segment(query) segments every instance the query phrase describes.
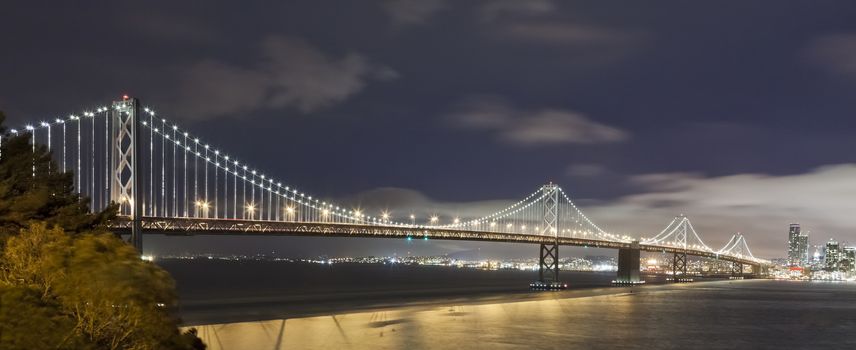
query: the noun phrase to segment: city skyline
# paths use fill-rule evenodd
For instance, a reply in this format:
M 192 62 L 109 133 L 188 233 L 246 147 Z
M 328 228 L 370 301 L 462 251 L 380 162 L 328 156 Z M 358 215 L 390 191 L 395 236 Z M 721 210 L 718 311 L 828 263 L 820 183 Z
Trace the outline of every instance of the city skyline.
M 855 5 L 841 3 L 804 6 L 776 3 L 778 16 L 771 16 L 762 5 L 674 5 L 657 9 L 627 2 L 622 11 L 610 12 L 608 6 L 547 1 L 508 3 L 427 1 L 431 6 L 392 1 L 324 7 L 307 3 L 246 8 L 260 25 L 227 32 L 215 24 L 231 21 L 225 5 L 212 2 L 203 12 L 188 4 L 155 10 L 127 5 L 58 5 L 65 10 L 44 12 L 27 4 L 13 4 L 10 12 L 23 14 L 6 22 L 2 36 L 10 52 L 0 70 L 9 83 L 0 90 L 0 105 L 12 122 L 51 118 L 87 103 L 103 103 L 128 92 L 263 170 L 325 198 L 337 199 L 378 213 L 385 208 L 461 208 L 444 213 L 418 212 L 421 219 L 438 213 L 446 220 L 496 208 L 550 180 L 563 185 L 591 218 L 609 230 L 643 236 L 655 235 L 675 214 L 688 214 L 712 246 L 722 246 L 734 232 L 743 232 L 759 256 L 783 257 L 782 233 L 790 222 L 799 222 L 812 232 L 813 241 L 856 241 L 856 222 L 849 216 L 856 162 L 847 150 L 856 145 L 846 131 L 853 127 L 851 97 L 856 85 L 848 59 L 856 56 L 856 29 L 850 20 Z M 300 250 L 372 252 L 407 247 L 405 242 L 363 242 L 344 240 L 317 245 L 312 239 L 210 239 L 153 237 L 153 249 L 217 249 L 258 250 L 272 244 Z M 529 256 L 532 249 L 444 242 L 419 242 L 427 253 L 483 248 L 502 254 Z M 349 21 L 322 20 L 347 9 Z M 26 19 L 38 16 L 57 27 L 45 27 Z M 262 139 L 281 139 L 287 137 L 281 145 L 261 144 Z M 236 128 L 253 137 L 230 138 Z M 284 160 L 273 164 L 264 160 L 275 155 Z M 48 66 L 46 57 L 63 57 Z M 726 16 L 731 26 L 720 25 Z

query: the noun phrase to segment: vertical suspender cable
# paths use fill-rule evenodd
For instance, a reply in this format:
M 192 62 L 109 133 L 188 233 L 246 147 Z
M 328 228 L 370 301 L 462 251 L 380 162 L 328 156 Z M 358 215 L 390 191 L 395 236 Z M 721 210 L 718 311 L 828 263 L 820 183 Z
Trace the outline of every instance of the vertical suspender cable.
M 105 108 L 105 128 L 104 148 L 105 156 L 104 161 L 105 175 L 104 179 L 105 183 L 104 199 L 105 207 L 109 204 L 109 198 L 110 179 L 110 167 L 109 157 L 112 150 L 109 143 L 109 127 L 110 113 L 109 109 Z M 65 129 L 65 124 L 63 126 Z
M 67 172 L 66 171 L 66 160 L 67 156 L 66 137 L 66 124 L 64 120 L 62 121 L 63 139 L 63 149 L 62 154 L 63 152 L 62 169 L 63 173 Z
M 204 148 L 205 150 L 205 155 L 203 159 L 203 163 L 205 167 L 204 170 L 204 194 L 203 213 L 203 217 L 208 218 L 207 208 L 210 204 L 208 194 L 208 148 L 209 148 L 206 144 Z
M 238 167 L 239 165 L 237 161 L 234 162 L 233 183 L 233 219 L 237 219 L 238 208 L 237 205 L 237 191 Z
M 156 212 L 157 202 L 155 199 L 154 186 L 154 127 L 155 129 L 154 120 L 154 116 L 150 112 L 150 123 L 149 127 L 150 133 L 150 141 L 149 146 L 150 150 L 149 185 L 149 210 L 151 216 L 156 216 Z
M 183 197 L 184 217 L 188 217 L 188 210 L 187 189 L 188 185 L 187 176 L 187 160 L 188 144 L 187 146 L 188 138 L 188 133 L 184 131 L 184 141 L 182 146 L 184 158 L 183 173 L 183 179 L 184 177 L 183 186 Z
M 95 129 L 95 125 L 96 121 L 95 114 L 91 114 L 91 137 L 90 144 L 91 142 L 90 165 L 90 178 L 91 200 L 93 201 L 92 206 L 93 206 L 92 210 L 95 210 L 94 203 L 96 192 L 95 184 L 96 180 L 96 172 L 95 155 L 96 151 L 95 144 L 95 136 L 96 138 Z
M 161 167 L 161 180 L 160 191 L 161 211 L 161 215 L 165 218 L 168 214 L 168 209 L 166 199 L 166 195 L 165 190 L 166 190 L 165 167 L 165 154 L 166 130 L 165 119 L 160 119 L 162 120 L 161 135 L 161 155 L 160 159 Z
M 217 182 L 220 180 L 217 175 L 220 173 L 220 162 L 218 159 L 220 156 L 220 151 L 214 151 L 214 217 L 216 220 L 217 216 L 217 195 L 219 195 L 218 191 Z
M 81 168 L 81 121 L 79 117 L 76 117 L 77 123 L 77 172 L 78 184 L 77 188 L 78 192 L 82 191 Z
M 198 217 L 199 213 L 199 206 L 198 183 L 198 170 L 197 159 L 199 154 L 198 151 L 198 139 L 194 139 L 194 152 L 193 150 L 194 155 L 193 159 L 194 177 L 194 200 L 193 198 L 194 204 L 194 216 Z
M 172 134 L 173 138 L 172 143 L 173 152 L 172 157 L 172 186 L 173 194 L 172 192 L 173 205 L 172 203 L 173 211 L 173 217 L 178 217 L 178 202 L 176 178 L 176 143 L 179 141 L 176 137 L 176 132 L 177 128 L 174 124 Z

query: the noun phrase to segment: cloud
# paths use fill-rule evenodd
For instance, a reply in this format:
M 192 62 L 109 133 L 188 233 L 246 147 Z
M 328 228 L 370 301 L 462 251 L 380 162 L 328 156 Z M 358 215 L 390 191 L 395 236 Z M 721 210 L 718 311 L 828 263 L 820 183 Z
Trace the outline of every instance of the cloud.
M 594 45 L 608 45 L 629 44 L 637 37 L 629 32 L 601 27 L 595 26 L 589 26 L 571 23 L 559 22 L 553 22 L 532 21 L 528 22 L 522 22 L 509 25 L 503 30 L 507 37 L 523 41 L 553 44 Z
M 809 44 L 804 53 L 807 58 L 814 63 L 823 67 L 834 73 L 838 73 L 856 76 L 856 34 L 851 33 L 845 34 L 837 34 L 821 37 L 814 40 Z
M 424 24 L 434 15 L 445 8 L 447 4 L 445 0 L 387 0 L 382 3 L 382 8 L 390 17 L 395 24 L 400 25 L 409 25 Z
M 566 172 L 568 175 L 576 177 L 593 177 L 602 175 L 607 173 L 608 171 L 605 167 L 599 164 L 576 164 L 568 166 Z
M 264 100 L 269 87 L 268 78 L 261 72 L 250 69 L 244 69 L 212 60 L 206 60 L 193 65 L 184 72 L 178 87 L 180 96 L 176 102 L 178 115 L 184 118 L 204 118 L 250 112 L 264 105 Z
M 177 87 L 175 102 L 178 112 L 182 117 L 199 119 L 226 116 L 234 116 L 255 111 L 259 109 L 293 107 L 304 113 L 308 113 L 340 103 L 363 90 L 369 81 L 384 81 L 397 78 L 397 73 L 388 67 L 372 63 L 363 54 L 349 53 L 339 57 L 329 55 L 299 39 L 283 37 L 270 37 L 262 42 L 259 59 L 247 68 L 212 60 L 205 60 L 194 64 L 182 72 Z
M 512 144 L 529 146 L 535 145 L 569 143 L 588 144 L 618 142 L 626 139 L 630 136 L 626 131 L 591 120 L 586 116 L 578 112 L 556 109 L 524 110 L 515 109 L 500 98 L 489 96 L 476 96 L 465 101 L 459 109 L 447 117 L 456 125 L 461 128 L 487 130 L 495 133 L 499 139 Z
M 505 17 L 528 16 L 536 16 L 550 13 L 556 10 L 556 6 L 554 2 L 550 0 L 531 0 L 527 1 L 509 0 L 493 0 L 485 2 L 478 10 L 480 18 L 485 21 L 493 21 Z
M 275 107 L 295 106 L 305 113 L 340 102 L 357 92 L 363 89 L 368 79 L 378 79 L 385 80 L 397 78 L 397 74 L 389 68 L 371 65 L 363 55 L 350 53 L 338 59 L 328 56 L 301 40 L 277 37 L 267 39 L 263 44 L 265 59 L 262 68 L 270 74 L 270 104 Z

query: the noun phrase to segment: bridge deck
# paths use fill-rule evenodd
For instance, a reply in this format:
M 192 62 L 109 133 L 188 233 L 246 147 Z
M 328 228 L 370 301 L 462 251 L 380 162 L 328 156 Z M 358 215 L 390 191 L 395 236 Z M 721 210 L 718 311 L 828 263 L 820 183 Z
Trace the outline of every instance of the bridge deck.
M 277 236 L 349 237 L 405 239 L 409 237 L 416 239 L 425 238 L 429 239 L 538 244 L 550 244 L 555 241 L 555 237 L 525 234 L 418 227 L 319 222 L 262 221 L 252 220 L 181 218 L 180 218 L 144 217 L 142 221 L 143 231 L 147 234 L 190 235 L 242 235 Z M 759 265 L 758 261 L 723 255 L 719 255 L 713 252 L 667 246 L 638 244 L 640 250 L 650 252 L 680 253 L 685 252 L 690 255 L 752 265 Z M 587 238 L 558 237 L 559 245 L 617 249 L 631 249 L 631 243 Z M 128 217 L 119 217 L 109 228 L 120 234 L 129 234 L 132 222 Z

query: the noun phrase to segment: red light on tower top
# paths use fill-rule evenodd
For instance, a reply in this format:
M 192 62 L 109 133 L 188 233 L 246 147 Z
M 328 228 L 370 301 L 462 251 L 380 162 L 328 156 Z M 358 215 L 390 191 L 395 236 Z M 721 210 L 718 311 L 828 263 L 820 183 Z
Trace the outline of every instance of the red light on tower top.
M 130 97 L 126 94 L 125 94 L 122 96 L 123 100 L 128 100 L 129 98 Z

